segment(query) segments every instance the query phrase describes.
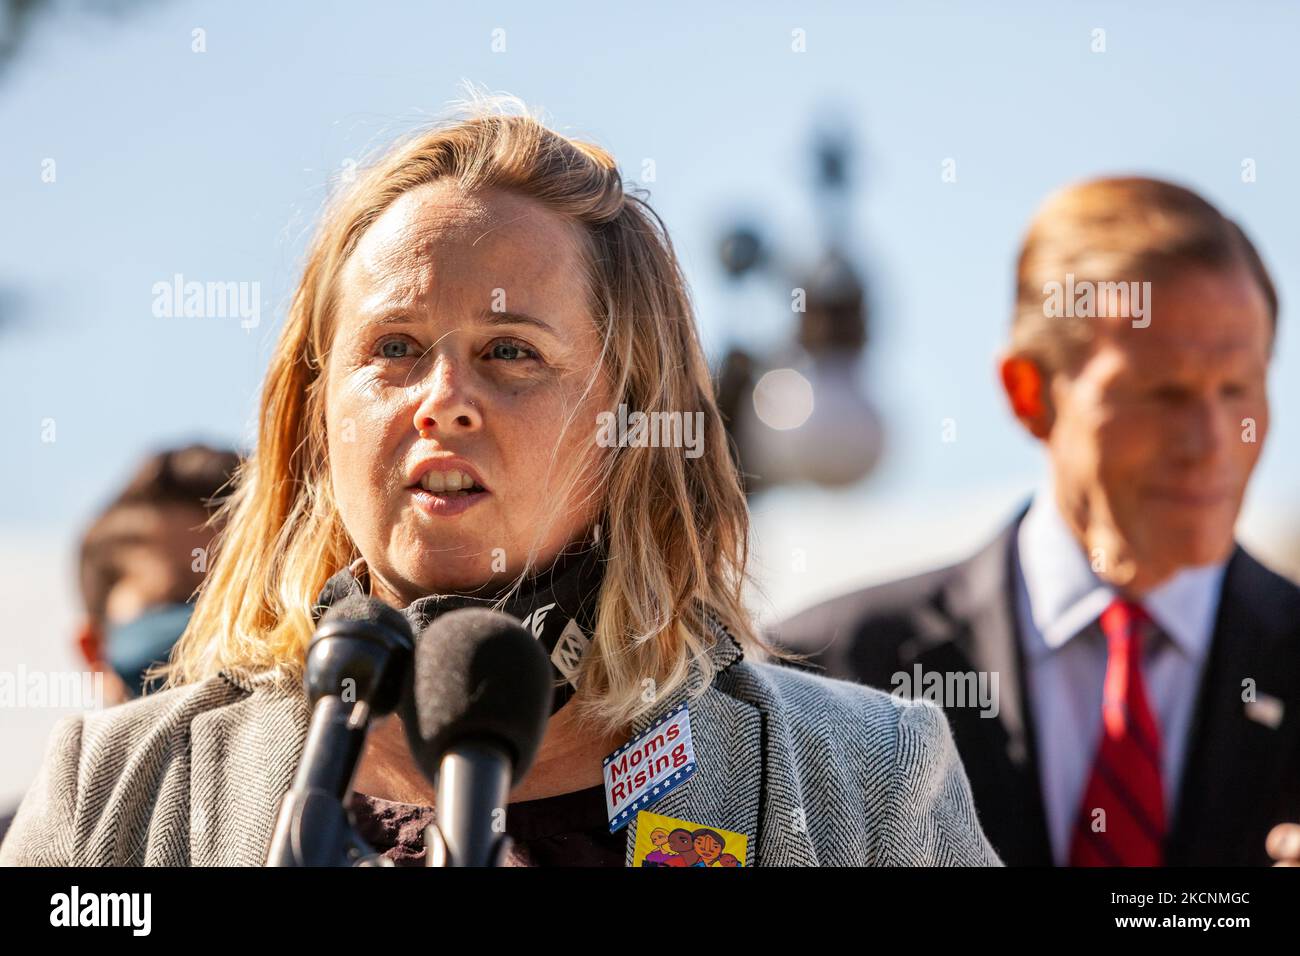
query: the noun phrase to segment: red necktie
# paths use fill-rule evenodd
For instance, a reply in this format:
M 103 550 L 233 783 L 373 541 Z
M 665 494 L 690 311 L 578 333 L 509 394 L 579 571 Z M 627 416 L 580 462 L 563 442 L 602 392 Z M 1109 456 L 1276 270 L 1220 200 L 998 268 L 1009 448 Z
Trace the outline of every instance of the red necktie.
M 1074 828 L 1070 856 L 1071 866 L 1159 866 L 1162 862 L 1162 843 L 1166 830 L 1159 730 L 1149 706 L 1141 671 L 1142 630 L 1152 621 L 1139 604 L 1118 598 L 1103 613 L 1099 621 L 1109 647 L 1102 706 L 1102 736 Z

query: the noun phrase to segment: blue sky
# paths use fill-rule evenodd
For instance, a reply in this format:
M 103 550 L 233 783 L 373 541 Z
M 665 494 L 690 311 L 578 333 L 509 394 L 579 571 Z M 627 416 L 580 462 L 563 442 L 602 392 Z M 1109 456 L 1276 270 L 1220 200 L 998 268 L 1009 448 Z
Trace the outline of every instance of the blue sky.
M 1250 502 L 1269 516 L 1293 500 L 1300 458 L 1300 344 L 1288 306 L 1298 298 L 1300 156 L 1294 43 L 1300 7 L 1272 3 L 1004 4 L 584 4 L 155 3 L 122 17 L 58 16 L 38 25 L 29 48 L 0 83 L 0 287 L 19 300 L 17 315 L 0 332 L 0 442 L 10 466 L 0 470 L 0 531 L 55 540 L 70 536 L 148 448 L 191 438 L 246 441 L 262 374 L 328 180 L 397 134 L 438 114 L 465 80 L 518 95 L 566 131 L 592 137 L 613 151 L 631 178 L 650 157 L 657 171 L 650 198 L 671 229 L 693 285 L 706 344 L 714 353 L 730 339 L 756 349 L 780 339 L 789 323 L 788 290 L 754 284 L 738 293 L 724 282 L 713 253 L 719 230 L 732 214 L 753 214 L 790 250 L 813 249 L 806 134 L 827 117 L 850 128 L 859 145 L 854 241 L 873 282 L 875 336 L 863 380 L 887 420 L 889 455 L 874 479 L 851 492 L 792 491 L 759 504 L 762 520 L 783 523 L 782 504 L 813 495 L 830 511 L 912 506 L 950 515 L 979 500 L 1008 504 L 1035 484 L 1041 468 L 1037 451 L 1011 424 L 996 390 L 992 363 L 1008 322 L 1014 249 L 1029 214 L 1048 190 L 1077 177 L 1123 170 L 1159 174 L 1193 185 L 1246 225 L 1275 271 L 1285 308 L 1273 379 L 1274 425 Z M 180 272 L 188 279 L 261 283 L 262 324 L 247 331 L 234 319 L 161 319 L 152 314 L 152 286 Z M 957 419 L 958 442 L 939 440 L 944 418 Z M 941 162 L 956 159 L 957 182 L 941 182 Z M 1242 159 L 1256 161 L 1257 182 L 1241 182 Z M 206 31 L 206 53 L 191 52 L 193 29 Z M 791 51 L 792 30 L 806 31 L 806 53 Z M 1106 52 L 1091 52 L 1095 28 L 1105 29 Z M 55 159 L 56 181 L 42 182 L 42 162 Z M 55 420 L 56 442 L 42 442 L 42 422 Z M 495 29 L 504 30 L 505 52 L 492 52 Z

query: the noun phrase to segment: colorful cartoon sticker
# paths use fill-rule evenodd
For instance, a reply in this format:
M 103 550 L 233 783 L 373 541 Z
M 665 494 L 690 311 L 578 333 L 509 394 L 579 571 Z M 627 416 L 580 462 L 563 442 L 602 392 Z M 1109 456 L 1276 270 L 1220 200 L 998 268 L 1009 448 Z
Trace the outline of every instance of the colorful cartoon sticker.
M 744 834 L 689 822 L 641 810 L 637 815 L 636 841 L 632 863 L 633 867 L 744 867 L 746 862 L 748 837 Z

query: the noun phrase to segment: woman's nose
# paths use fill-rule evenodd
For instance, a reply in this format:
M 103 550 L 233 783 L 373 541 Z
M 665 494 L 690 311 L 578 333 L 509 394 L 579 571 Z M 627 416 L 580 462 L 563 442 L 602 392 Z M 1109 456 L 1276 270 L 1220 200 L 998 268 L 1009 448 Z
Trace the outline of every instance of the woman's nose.
M 476 430 L 481 424 L 481 411 L 476 401 L 467 394 L 459 375 L 446 360 L 435 363 L 429 384 L 425 387 L 420 401 L 414 413 L 414 426 L 421 437 L 427 439 L 459 432 Z

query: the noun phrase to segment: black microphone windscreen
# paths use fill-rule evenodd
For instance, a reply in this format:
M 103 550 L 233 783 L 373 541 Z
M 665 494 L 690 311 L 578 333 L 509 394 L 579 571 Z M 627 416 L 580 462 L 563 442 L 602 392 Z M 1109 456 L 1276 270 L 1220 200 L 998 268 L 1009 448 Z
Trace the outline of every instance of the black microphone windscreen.
M 410 635 L 410 624 L 401 612 L 378 599 L 361 595 L 351 595 L 330 606 L 320 621 L 321 626 L 331 622 L 374 622 L 393 630 L 402 635 Z
M 381 601 L 360 595 L 346 597 L 328 609 L 317 627 L 307 654 L 304 676 L 305 690 L 313 706 L 322 697 L 348 693 L 351 701 L 364 701 L 377 713 L 390 713 L 400 702 L 409 674 L 414 642 L 411 626 L 403 614 Z
M 434 779 L 444 753 L 459 741 L 472 738 L 491 741 L 505 748 L 513 757 L 514 782 L 519 781 L 531 765 L 541 741 L 550 712 L 553 690 L 551 665 L 539 643 L 512 617 L 495 611 L 473 608 L 450 611 L 433 620 L 417 641 L 411 694 L 405 703 L 403 718 L 411 751 L 428 778 Z

